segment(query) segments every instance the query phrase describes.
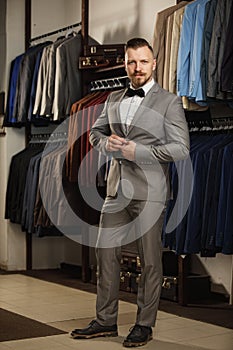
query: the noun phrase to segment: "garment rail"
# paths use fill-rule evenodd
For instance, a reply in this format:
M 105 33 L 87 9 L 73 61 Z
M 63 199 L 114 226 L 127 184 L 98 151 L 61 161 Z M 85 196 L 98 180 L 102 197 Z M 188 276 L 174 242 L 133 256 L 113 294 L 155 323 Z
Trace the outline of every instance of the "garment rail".
M 38 40 L 43 39 L 50 36 L 58 34 L 62 32 L 67 31 L 80 26 L 82 25 L 82 24 L 81 20 L 80 22 L 72 24 L 68 26 L 58 29 L 54 31 L 49 32 L 38 36 L 31 39 L 28 41 L 31 43 Z
M 117 77 L 105 79 L 98 80 L 92 81 L 90 82 L 91 90 L 91 91 L 102 90 L 110 89 L 121 88 L 125 87 L 125 82 L 128 78 L 127 76 L 123 76 L 121 77 Z
M 30 139 L 29 144 L 34 143 L 50 143 L 63 141 L 61 142 L 67 142 L 67 132 L 54 132 L 52 133 L 44 133 L 32 134 L 30 137 Z
M 219 118 L 211 118 L 210 122 L 206 120 L 188 121 L 188 124 L 190 133 L 200 132 L 203 133 L 210 133 L 231 132 L 232 134 L 233 128 L 233 117 L 223 117 Z
M 213 118 L 213 130 L 233 130 L 233 117 L 223 117 L 221 118 Z

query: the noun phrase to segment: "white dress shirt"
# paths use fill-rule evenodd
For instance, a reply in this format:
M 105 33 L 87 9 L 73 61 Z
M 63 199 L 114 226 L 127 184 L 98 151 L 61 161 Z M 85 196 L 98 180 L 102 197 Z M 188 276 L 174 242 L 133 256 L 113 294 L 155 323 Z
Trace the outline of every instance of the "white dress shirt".
M 141 97 L 137 95 L 136 95 L 132 97 L 126 96 L 124 98 L 120 104 L 120 109 L 121 123 L 126 126 L 126 131 L 127 133 L 129 127 L 131 124 L 135 114 L 144 97 Z M 154 79 L 152 79 L 152 80 L 145 84 L 142 88 L 145 92 L 145 96 L 154 84 Z M 131 85 L 129 86 L 133 89 L 134 89 Z

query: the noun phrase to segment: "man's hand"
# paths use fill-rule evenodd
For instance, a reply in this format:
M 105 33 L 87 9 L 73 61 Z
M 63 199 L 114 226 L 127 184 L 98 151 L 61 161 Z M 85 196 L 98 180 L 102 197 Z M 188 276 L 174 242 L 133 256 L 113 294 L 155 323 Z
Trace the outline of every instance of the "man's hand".
M 121 152 L 123 156 L 123 157 L 130 161 L 134 161 L 135 159 L 135 155 L 136 143 L 132 141 L 127 141 L 127 144 L 123 145 L 122 150 L 121 148 Z
M 110 152 L 113 152 L 120 151 L 124 145 L 126 145 L 128 141 L 125 140 L 125 139 L 114 134 L 112 134 L 108 139 L 106 145 L 106 150 Z
M 110 152 L 122 151 L 121 152 L 123 157 L 128 160 L 133 161 L 135 160 L 135 153 L 136 143 L 132 141 L 127 140 L 114 134 L 112 134 L 108 139 L 106 145 L 106 150 Z

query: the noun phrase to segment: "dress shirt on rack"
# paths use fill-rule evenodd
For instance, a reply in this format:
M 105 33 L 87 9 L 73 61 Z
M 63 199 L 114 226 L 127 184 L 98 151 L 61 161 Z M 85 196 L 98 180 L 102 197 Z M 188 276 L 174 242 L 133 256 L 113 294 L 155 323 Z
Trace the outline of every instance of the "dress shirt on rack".
M 156 14 L 156 20 L 153 37 L 153 49 L 157 64 L 156 65 L 156 80 L 159 84 L 159 85 L 163 86 L 163 74 L 164 70 L 165 52 L 165 45 L 167 26 L 167 18 L 174 12 L 188 3 L 187 1 L 183 1 L 178 4 L 165 9 Z
M 162 11 L 157 14 L 154 32 L 154 42 L 153 46 L 157 63 L 156 71 L 158 83 L 164 88 L 183 97 L 183 104 L 185 109 L 200 111 L 207 105 L 212 98 L 232 100 L 232 80 L 233 75 L 230 62 L 232 49 L 231 41 L 231 24 L 233 20 L 232 1 L 230 0 L 223 1 L 219 0 L 195 0 L 178 3 L 179 7 L 172 6 Z M 223 79 L 228 79 L 228 85 L 224 87 L 222 83 Z
M 195 63 L 196 57 L 194 51 L 194 39 L 196 42 L 198 38 L 202 43 L 202 34 L 200 30 L 201 29 L 197 20 L 197 13 L 200 5 L 205 4 L 210 0 L 196 0 L 185 7 L 184 15 L 183 17 L 182 28 L 180 36 L 180 41 L 178 53 L 177 72 L 177 92 L 179 96 L 189 96 L 189 92 L 192 91 L 192 86 L 193 82 L 191 82 L 190 77 L 191 72 L 190 67 Z M 203 14 L 203 8 L 201 8 L 199 12 Z M 202 44 L 199 45 L 199 49 Z
M 203 94 L 202 83 L 200 75 L 201 68 L 202 52 L 203 41 L 204 29 L 204 21 L 209 10 L 211 0 L 201 0 L 201 2 L 197 4 L 196 15 L 194 33 L 193 41 L 193 45 L 191 51 L 191 57 L 190 62 L 191 66 L 189 68 L 189 86 L 188 95 L 191 99 L 195 99 L 197 101 L 203 101 L 204 99 Z

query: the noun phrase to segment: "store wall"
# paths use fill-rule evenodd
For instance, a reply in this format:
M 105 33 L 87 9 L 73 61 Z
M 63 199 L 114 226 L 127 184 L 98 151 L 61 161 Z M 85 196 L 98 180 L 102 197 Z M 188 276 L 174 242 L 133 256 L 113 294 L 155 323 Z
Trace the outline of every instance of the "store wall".
M 6 0 L 0 0 L 0 47 L 3 48 L 7 47 L 6 46 Z M 0 92 L 4 90 L 5 82 L 5 73 L 6 57 L 5 50 L 1 51 L 3 50 L 1 48 L 0 62 Z
M 176 3 L 176 1 L 172 0 L 157 1 L 151 0 L 131 0 L 127 1 L 123 0 L 117 0 L 117 6 L 113 7 L 113 1 L 99 0 L 98 1 L 90 0 L 90 34 L 102 43 L 115 43 L 124 42 L 131 37 L 136 36 L 142 36 L 152 43 L 154 26 L 157 12 Z
M 6 0 L 0 0 L 0 45 L 1 49 L 0 62 L 0 92 L 6 91 L 5 90 L 5 81 L 6 53 Z M 2 176 L 0 176 L 0 227 L 1 231 L 0 232 L 4 232 L 5 230 L 6 223 L 4 219 L 3 218 L 3 211 L 4 201 L 1 199 L 4 198 L 5 192 L 5 179 L 2 179 Z M 6 250 L 5 241 L 1 239 L 2 235 L 0 233 L 0 257 L 5 258 L 5 254 Z M 0 141 L 0 159 L 4 159 L 5 158 L 4 153 L 5 155 L 4 143 Z M 0 172 L 2 173 L 2 163 Z M 0 139 L 4 137 L 3 136 L 0 138 Z
M 89 0 L 89 34 L 94 38 L 101 43 L 121 43 L 133 36 L 144 36 L 147 40 L 152 41 L 155 21 L 157 12 L 175 4 L 176 0 L 161 0 L 157 1 L 151 0 L 123 0 L 118 0 L 117 4 L 112 0 Z M 32 0 L 32 36 L 37 36 L 46 32 L 55 30 L 58 28 L 81 21 L 81 0 L 49 0 L 51 1 L 42 0 L 38 1 Z
M 11 224 L 4 220 L 5 208 L 5 198 L 9 166 L 12 155 L 24 148 L 25 143 L 24 130 L 22 129 L 14 130 L 8 129 L 5 136 L 0 137 L 0 157 L 1 161 L 0 180 L 0 253 L 0 267 L 13 270 L 18 269 L 25 268 L 25 248 L 24 235 L 21 231 L 18 225 Z M 22 0 L 1 1 L 1 16 L 5 15 L 3 21 L 5 27 L 0 33 L 5 36 L 3 43 L 1 40 L 1 91 L 7 91 L 10 62 L 16 55 L 22 52 L 24 41 L 22 33 L 24 33 L 24 1 Z
M 120 0 L 116 2 L 112 0 L 89 0 L 89 34 L 101 43 L 121 43 L 133 36 L 141 36 L 152 42 L 157 12 L 175 4 L 175 0 L 126 0 Z M 12 224 L 4 220 L 5 194 L 9 168 L 11 157 L 25 147 L 24 129 L 17 129 L 7 128 L 7 133 L 5 137 L 0 138 L 0 156 L 1 162 L 0 177 L 0 267 L 10 270 L 26 269 L 26 260 L 25 236 L 18 225 Z M 5 49 L 0 58 L 1 89 L 7 91 L 10 63 L 16 56 L 24 52 L 24 0 L 0 0 L 1 16 L 0 36 L 1 44 Z M 81 21 L 81 0 L 32 0 L 32 37 Z M 81 246 L 65 237 L 51 238 L 34 238 L 33 243 L 33 268 L 58 267 L 61 262 L 81 264 Z M 232 287 L 232 257 L 220 255 L 215 258 L 202 258 L 194 256 L 192 265 L 193 271 L 198 273 L 204 271 L 210 274 L 213 282 L 222 287 L 222 291 L 230 294 Z M 6 26 L 4 19 L 6 12 Z

